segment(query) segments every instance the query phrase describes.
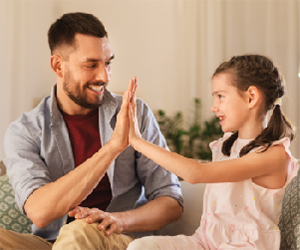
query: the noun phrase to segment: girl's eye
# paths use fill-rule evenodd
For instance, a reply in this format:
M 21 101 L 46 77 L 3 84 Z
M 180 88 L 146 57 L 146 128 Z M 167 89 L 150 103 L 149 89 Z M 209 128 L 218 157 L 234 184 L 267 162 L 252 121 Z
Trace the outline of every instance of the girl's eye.
M 218 95 L 219 100 L 220 99 L 224 97 L 222 95 Z

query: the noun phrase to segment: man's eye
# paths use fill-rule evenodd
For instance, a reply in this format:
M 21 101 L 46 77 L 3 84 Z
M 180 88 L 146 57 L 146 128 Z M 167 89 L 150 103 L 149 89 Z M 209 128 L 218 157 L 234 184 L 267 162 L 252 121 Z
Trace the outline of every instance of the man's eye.
M 87 65 L 87 68 L 95 68 L 96 66 L 96 64 L 91 64 L 93 65 Z
M 105 66 L 108 67 L 111 63 L 111 61 L 107 62 L 106 61 Z

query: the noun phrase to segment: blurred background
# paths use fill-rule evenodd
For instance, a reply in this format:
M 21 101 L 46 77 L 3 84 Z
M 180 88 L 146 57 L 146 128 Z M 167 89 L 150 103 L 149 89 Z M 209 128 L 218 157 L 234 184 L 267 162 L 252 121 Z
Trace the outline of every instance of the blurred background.
M 180 111 L 187 124 L 193 117 L 194 98 L 201 100 L 201 115 L 200 120 L 204 121 L 213 117 L 210 107 L 212 103 L 211 90 L 211 75 L 219 64 L 234 55 L 257 53 L 270 57 L 280 69 L 286 81 L 287 92 L 283 101 L 283 111 L 296 127 L 300 128 L 300 79 L 298 75 L 300 71 L 300 0 L 93 0 L 0 0 L 0 152 L 0 160 L 4 159 L 3 140 L 4 134 L 9 124 L 24 112 L 32 109 L 44 96 L 49 95 L 51 88 L 55 83 L 55 77 L 50 68 L 50 53 L 47 42 L 47 32 L 51 24 L 65 13 L 78 11 L 92 13 L 104 23 L 115 55 L 112 78 L 108 87 L 110 91 L 121 93 L 126 90 L 129 79 L 136 75 L 139 80 L 137 95 L 149 104 L 152 111 L 163 110 L 170 115 Z M 300 159 L 300 139 L 296 138 L 292 143 L 291 149 L 294 156 Z

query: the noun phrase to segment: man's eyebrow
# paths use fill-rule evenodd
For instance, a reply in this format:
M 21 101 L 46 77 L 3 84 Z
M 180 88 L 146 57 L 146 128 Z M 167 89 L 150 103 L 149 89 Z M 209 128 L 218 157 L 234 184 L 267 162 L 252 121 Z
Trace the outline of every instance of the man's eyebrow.
M 92 58 L 88 58 L 87 57 L 86 62 L 101 62 L 99 61 L 101 60 Z M 115 55 L 112 55 L 109 59 L 108 61 L 110 61 L 114 59 L 115 57 Z
M 109 61 L 114 59 L 115 57 L 114 53 L 110 58 Z

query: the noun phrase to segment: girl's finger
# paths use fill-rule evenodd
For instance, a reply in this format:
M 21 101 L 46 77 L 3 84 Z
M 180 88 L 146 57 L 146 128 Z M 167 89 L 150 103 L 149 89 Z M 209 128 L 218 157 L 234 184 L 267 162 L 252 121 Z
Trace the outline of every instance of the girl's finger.
M 134 97 L 137 87 L 137 79 L 135 76 L 134 81 L 132 93 Z

